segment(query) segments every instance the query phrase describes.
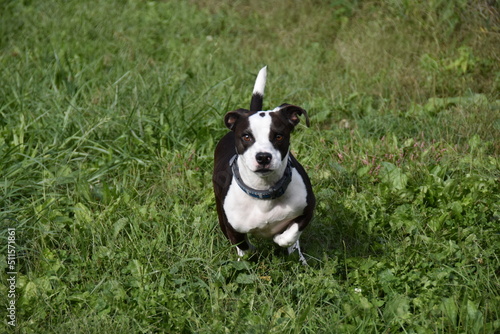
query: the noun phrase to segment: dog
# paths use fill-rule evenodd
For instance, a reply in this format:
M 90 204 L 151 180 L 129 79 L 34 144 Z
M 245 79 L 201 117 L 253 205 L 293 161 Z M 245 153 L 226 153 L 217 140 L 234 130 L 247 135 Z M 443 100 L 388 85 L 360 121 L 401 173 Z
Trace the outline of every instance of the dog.
M 307 262 L 300 248 L 299 239 L 300 235 L 312 219 L 316 201 L 308 175 L 302 166 L 290 152 L 290 136 L 300 120 L 299 116 L 305 116 L 307 126 L 309 127 L 309 117 L 304 109 L 296 105 L 284 104 L 271 110 L 262 111 L 267 74 L 267 65 L 258 72 L 249 109 L 240 109 L 228 112 L 224 118 L 225 126 L 231 130 L 217 144 L 214 155 L 213 185 L 220 228 L 229 241 L 234 245 L 240 258 L 249 252 L 253 252 L 256 248 L 249 242 L 247 234 L 272 239 L 277 245 L 288 248 L 288 255 L 297 250 L 301 262 L 307 266 Z

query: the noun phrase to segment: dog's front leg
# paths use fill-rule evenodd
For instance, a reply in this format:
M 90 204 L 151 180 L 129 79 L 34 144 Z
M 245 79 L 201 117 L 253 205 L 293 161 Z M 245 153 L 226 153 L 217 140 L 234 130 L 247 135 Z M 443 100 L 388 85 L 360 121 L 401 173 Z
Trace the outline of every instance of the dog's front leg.
M 248 240 L 247 234 L 238 232 L 229 224 L 225 224 L 225 233 L 232 245 L 236 245 L 236 250 L 240 260 L 245 254 L 253 252 L 255 248 Z
M 242 257 L 249 253 L 253 253 L 254 252 L 256 248 L 249 242 L 247 235 L 244 235 L 244 241 L 239 243 L 236 248 L 239 257 L 238 261 L 240 261 Z
M 286 230 L 280 234 L 275 235 L 273 239 L 275 243 L 282 247 L 287 247 L 288 253 L 290 256 L 296 249 L 298 252 L 300 261 L 303 265 L 307 265 L 307 262 L 302 252 L 301 252 L 299 240 L 302 231 L 299 231 L 299 223 L 295 222 L 290 224 Z

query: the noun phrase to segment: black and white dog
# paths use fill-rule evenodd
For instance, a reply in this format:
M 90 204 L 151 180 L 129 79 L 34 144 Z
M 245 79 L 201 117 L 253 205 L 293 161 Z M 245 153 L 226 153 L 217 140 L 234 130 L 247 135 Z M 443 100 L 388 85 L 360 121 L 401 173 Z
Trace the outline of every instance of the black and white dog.
M 291 133 L 299 122 L 299 116 L 303 114 L 309 127 L 309 119 L 305 110 L 295 105 L 284 104 L 272 110 L 262 111 L 264 90 L 266 82 L 267 66 L 260 70 L 256 80 L 249 110 L 241 109 L 229 112 L 225 116 L 225 124 L 231 131 L 222 138 L 216 148 L 214 158 L 213 184 L 220 227 L 232 244 L 237 246 L 238 256 L 243 256 L 246 252 L 254 250 L 254 246 L 248 241 L 247 233 L 266 238 L 272 238 L 280 247 L 288 247 L 289 254 L 297 250 L 302 264 L 307 263 L 300 249 L 299 237 L 312 218 L 315 205 L 315 199 L 309 179 L 304 169 L 289 151 Z

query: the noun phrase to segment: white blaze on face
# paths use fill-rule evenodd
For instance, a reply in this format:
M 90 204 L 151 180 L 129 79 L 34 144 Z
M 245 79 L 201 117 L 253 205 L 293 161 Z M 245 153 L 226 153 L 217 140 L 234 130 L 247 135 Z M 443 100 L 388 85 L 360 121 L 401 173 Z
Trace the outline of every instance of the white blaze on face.
M 249 120 L 250 129 L 255 141 L 251 147 L 249 147 L 243 155 L 243 159 L 245 164 L 250 171 L 255 171 L 262 167 L 258 163 L 256 160 L 257 153 L 269 153 L 272 155 L 272 159 L 268 169 L 275 170 L 280 167 L 282 159 L 281 154 L 273 145 L 270 140 L 270 135 L 272 118 L 268 112 L 258 112 L 250 117 Z M 264 114 L 264 116 L 260 115 Z
M 238 165 L 240 168 L 240 172 L 244 181 L 249 182 L 248 185 L 253 185 L 257 189 L 261 186 L 265 186 L 280 179 L 286 167 L 286 157 L 282 157 L 281 152 L 275 148 L 273 144 L 270 140 L 272 118 L 270 114 L 276 111 L 260 111 L 249 117 L 249 125 L 251 133 L 254 139 L 254 143 L 242 154 L 241 164 L 239 158 Z M 270 171 L 259 175 L 258 176 L 255 172 L 262 168 L 256 160 L 257 153 L 269 153 L 272 157 L 270 165 L 265 167 Z

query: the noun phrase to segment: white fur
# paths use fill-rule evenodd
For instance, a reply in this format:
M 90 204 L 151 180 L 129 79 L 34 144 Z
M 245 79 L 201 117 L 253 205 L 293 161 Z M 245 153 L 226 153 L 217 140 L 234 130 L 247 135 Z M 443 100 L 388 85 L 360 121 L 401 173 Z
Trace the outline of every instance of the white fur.
M 224 209 L 228 220 L 231 225 L 237 232 L 244 233 L 248 233 L 267 238 L 273 238 L 280 232 L 295 218 L 303 214 L 304 209 L 307 205 L 307 193 L 304 181 L 296 169 L 292 169 L 292 180 L 286 191 L 281 197 L 271 200 L 264 200 L 253 198 L 244 193 L 234 180 L 229 187 L 224 203 Z M 295 240 L 291 241 L 297 233 L 288 232 L 282 239 L 282 244 L 288 246 L 292 244 Z
M 270 113 L 275 111 L 269 111 L 265 112 L 260 112 L 249 117 L 250 130 L 255 140 L 254 144 L 247 149 L 240 157 L 237 162 L 243 181 L 252 188 L 259 190 L 267 189 L 281 178 L 286 167 L 288 156 L 282 157 L 280 151 L 275 148 L 269 140 L 270 131 L 272 119 Z M 270 153 L 272 157 L 270 165 L 267 168 L 271 171 L 264 173 L 254 173 L 261 167 L 256 160 L 256 153 Z M 264 118 L 259 114 L 265 113 Z
M 289 247 L 293 245 L 299 238 L 301 234 L 301 233 L 298 228 L 298 224 L 294 223 L 289 226 L 283 233 L 275 235 L 273 239 L 275 243 L 282 247 Z
M 264 92 L 266 83 L 267 75 L 267 66 L 264 66 L 259 72 L 257 76 L 253 91 L 253 94 L 258 94 L 262 96 L 264 96 Z

